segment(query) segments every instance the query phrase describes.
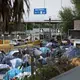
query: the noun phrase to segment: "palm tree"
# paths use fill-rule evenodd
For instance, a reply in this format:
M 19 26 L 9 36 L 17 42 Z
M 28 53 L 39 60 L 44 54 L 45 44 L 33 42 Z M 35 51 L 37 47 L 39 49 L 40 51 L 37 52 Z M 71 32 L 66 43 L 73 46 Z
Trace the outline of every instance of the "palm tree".
M 9 22 L 13 21 L 17 23 L 20 23 L 22 18 L 23 18 L 24 8 L 24 1 L 26 3 L 28 14 L 30 10 L 30 5 L 29 0 L 0 0 L 0 19 L 2 16 L 3 28 L 2 30 L 4 34 L 4 32 L 9 30 L 8 29 Z
M 29 13 L 30 7 L 29 0 L 15 0 L 13 3 L 13 17 L 14 21 L 19 22 L 20 22 L 21 18 L 23 17 L 24 9 L 24 1 L 26 4 L 28 13 Z
M 11 1 L 9 0 L 0 0 L 0 19 L 2 16 L 3 25 L 3 29 L 2 30 L 4 34 L 5 30 L 7 31 L 8 25 L 8 23 L 10 19 L 11 7 Z

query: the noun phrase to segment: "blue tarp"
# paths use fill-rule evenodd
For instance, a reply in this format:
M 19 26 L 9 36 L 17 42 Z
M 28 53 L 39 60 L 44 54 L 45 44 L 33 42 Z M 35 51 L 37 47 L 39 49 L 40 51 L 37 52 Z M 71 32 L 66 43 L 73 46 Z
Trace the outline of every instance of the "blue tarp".
M 26 72 L 31 72 L 31 66 L 30 66 L 23 68 L 23 70 L 21 71 Z
M 20 73 L 21 73 L 21 71 L 15 68 L 10 70 L 5 74 L 5 77 L 4 75 L 3 80 L 10 80 Z
M 43 65 L 47 64 L 46 58 L 43 58 L 42 63 Z
M 13 50 L 8 53 L 7 54 L 11 56 L 14 54 L 20 52 L 17 50 Z
M 62 55 L 68 57 L 70 59 L 77 57 L 80 57 L 80 48 L 71 47 Z
M 49 42 L 44 40 L 40 43 L 42 43 L 42 46 L 47 46 L 45 45 Z
M 17 67 L 21 66 L 21 65 L 23 61 L 19 58 L 17 58 L 10 60 L 11 63 L 13 68 L 17 68 Z
M 10 60 L 14 59 L 14 57 L 12 56 L 5 56 L 2 61 L 2 64 L 9 64 L 7 65 L 11 66 Z
M 10 71 L 10 66 L 6 64 L 0 64 L 0 74 L 5 74 L 9 69 Z
M 5 54 L 0 51 L 0 64 L 1 64 L 3 59 L 5 56 Z
M 51 50 L 49 48 L 45 47 L 41 47 L 40 49 L 42 52 L 42 54 L 46 54 L 51 52 Z

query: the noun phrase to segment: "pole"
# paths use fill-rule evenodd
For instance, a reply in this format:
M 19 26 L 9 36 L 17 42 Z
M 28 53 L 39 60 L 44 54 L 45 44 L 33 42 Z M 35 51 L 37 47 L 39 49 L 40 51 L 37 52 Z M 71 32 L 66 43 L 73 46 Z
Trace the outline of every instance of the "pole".
M 50 24 L 51 20 L 51 17 L 49 17 L 49 35 L 50 37 L 48 38 L 51 38 L 51 28 Z
M 34 52 L 33 50 L 31 54 L 30 52 L 31 56 L 31 75 L 34 75 Z
M 41 35 L 41 29 L 39 24 L 39 40 Z
M 3 42 L 2 43 L 4 44 L 4 34 L 1 35 L 3 40 L 2 39 Z
M 34 58 L 32 54 L 31 57 L 31 75 L 33 75 L 34 71 L 34 66 L 33 61 L 34 63 Z
M 44 1 L 44 9 L 45 7 L 45 0 Z
M 27 23 L 26 25 L 26 37 L 27 35 Z
M 62 8 L 62 0 L 61 1 L 61 10 Z

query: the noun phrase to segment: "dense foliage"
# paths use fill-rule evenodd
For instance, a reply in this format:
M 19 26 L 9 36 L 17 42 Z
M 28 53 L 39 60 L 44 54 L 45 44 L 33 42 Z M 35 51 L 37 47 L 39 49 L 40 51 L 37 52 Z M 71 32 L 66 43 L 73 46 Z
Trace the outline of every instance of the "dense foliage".
M 73 29 L 74 25 L 74 20 L 77 19 L 75 20 L 80 20 L 80 0 L 71 0 L 71 1 L 74 6 L 73 11 L 71 8 L 67 8 L 66 6 L 66 8 L 62 8 L 62 9 L 59 13 L 60 17 L 63 22 L 61 26 L 62 27 L 62 31 L 67 34 L 68 34 L 69 29 Z
M 59 12 L 61 20 L 63 21 L 62 26 L 63 31 L 68 34 L 68 30 L 71 29 L 73 29 L 74 25 L 73 24 L 74 16 L 71 9 L 69 8 L 63 8 L 63 10 Z
M 36 75 L 33 75 L 29 77 L 26 76 L 23 80 L 48 80 L 54 77 L 59 75 L 60 74 L 65 72 L 73 68 L 74 67 L 76 66 L 70 64 L 70 60 L 69 62 L 67 58 L 61 58 L 63 59 L 59 59 L 59 62 L 54 64 L 53 66 L 52 64 L 50 65 L 42 66 L 39 68 L 38 69 L 36 72 Z M 64 68 L 64 66 L 65 66 L 65 67 Z
M 0 0 L 0 23 L 2 21 L 3 22 L 2 29 L 3 33 L 6 31 L 8 31 L 9 22 L 10 22 L 14 21 L 17 25 L 18 22 L 19 24 L 23 16 L 24 10 L 24 1 L 26 4 L 28 13 L 29 13 L 30 7 L 29 1 L 27 0 Z M 17 29 L 17 26 L 16 27 Z

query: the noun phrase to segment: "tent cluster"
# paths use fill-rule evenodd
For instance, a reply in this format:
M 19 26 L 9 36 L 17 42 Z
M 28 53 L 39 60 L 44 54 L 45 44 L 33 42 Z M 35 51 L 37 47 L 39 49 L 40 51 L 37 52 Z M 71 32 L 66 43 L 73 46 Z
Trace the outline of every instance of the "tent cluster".
M 0 53 L 0 74 L 5 74 L 3 78 L 3 80 L 10 80 L 16 78 L 16 77 L 20 79 L 24 77 L 25 76 L 29 76 L 27 77 L 31 76 L 32 70 L 31 72 L 32 68 L 31 70 L 32 66 L 32 57 L 33 59 L 33 65 L 36 69 L 35 72 L 38 68 L 37 65 L 38 63 L 42 65 L 43 66 L 48 64 L 50 62 L 47 60 L 51 59 L 49 60 L 53 59 L 52 60 L 54 59 L 55 60 L 54 63 L 58 62 L 56 60 L 56 58 L 60 59 L 58 58 L 65 58 L 65 57 L 70 60 L 71 59 L 76 58 L 74 57 L 79 57 L 80 55 L 80 49 L 76 47 L 76 48 L 69 44 L 69 47 L 68 45 L 66 50 L 66 45 L 61 44 L 60 46 L 56 41 L 51 41 L 49 42 L 45 42 L 45 45 L 42 41 L 41 47 L 34 47 L 30 48 L 32 47 L 27 47 L 24 49 L 17 49 L 13 50 L 6 54 L 2 51 Z

